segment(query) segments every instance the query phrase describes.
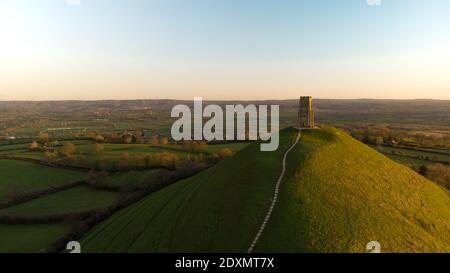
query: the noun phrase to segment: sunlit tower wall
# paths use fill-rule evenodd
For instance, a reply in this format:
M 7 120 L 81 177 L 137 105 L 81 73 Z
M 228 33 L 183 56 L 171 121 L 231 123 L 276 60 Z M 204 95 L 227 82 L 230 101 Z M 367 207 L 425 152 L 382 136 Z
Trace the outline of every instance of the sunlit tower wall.
M 315 124 L 314 123 L 314 114 L 312 106 L 312 97 L 308 96 L 303 96 L 305 97 L 300 97 L 299 104 L 299 110 L 298 115 L 299 127 L 304 128 L 314 128 Z

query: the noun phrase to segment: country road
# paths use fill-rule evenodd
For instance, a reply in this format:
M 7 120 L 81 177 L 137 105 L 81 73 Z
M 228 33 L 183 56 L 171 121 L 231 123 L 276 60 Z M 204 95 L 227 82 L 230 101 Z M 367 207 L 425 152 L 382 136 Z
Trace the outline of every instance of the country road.
M 297 137 L 295 141 L 291 147 L 284 153 L 282 164 L 282 170 L 275 187 L 274 193 L 271 204 L 261 225 L 256 235 L 247 252 L 251 253 L 253 250 L 264 230 L 266 225 L 270 219 L 278 198 L 279 189 L 282 181 L 283 181 L 286 169 L 286 162 L 287 156 L 289 153 L 296 145 L 299 141 L 301 137 L 301 130 L 299 130 L 298 133 Z

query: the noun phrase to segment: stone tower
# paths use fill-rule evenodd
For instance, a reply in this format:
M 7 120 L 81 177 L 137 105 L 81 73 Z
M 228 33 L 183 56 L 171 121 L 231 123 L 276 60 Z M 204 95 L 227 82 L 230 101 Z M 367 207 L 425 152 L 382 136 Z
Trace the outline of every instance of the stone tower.
M 314 120 L 314 113 L 312 107 L 312 97 L 308 96 L 304 96 L 306 97 L 300 97 L 299 104 L 299 110 L 298 115 L 299 127 L 302 128 L 313 128 L 315 127 Z

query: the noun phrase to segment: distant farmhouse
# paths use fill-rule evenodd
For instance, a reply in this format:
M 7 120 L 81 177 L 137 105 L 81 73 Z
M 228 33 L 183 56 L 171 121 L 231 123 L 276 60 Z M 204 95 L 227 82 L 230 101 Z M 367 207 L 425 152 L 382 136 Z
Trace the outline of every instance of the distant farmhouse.
M 302 128 L 315 128 L 314 115 L 313 109 L 312 106 L 312 97 L 308 96 L 303 96 L 305 97 L 300 97 L 299 104 L 299 110 L 298 115 L 299 127 Z

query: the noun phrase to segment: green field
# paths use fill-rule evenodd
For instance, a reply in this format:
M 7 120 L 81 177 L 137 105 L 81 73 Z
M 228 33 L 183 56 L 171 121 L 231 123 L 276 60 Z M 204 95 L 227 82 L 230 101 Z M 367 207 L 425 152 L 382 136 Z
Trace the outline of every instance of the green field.
M 87 168 L 97 168 L 116 169 L 120 166 L 125 154 L 128 156 L 127 165 L 130 169 L 138 169 L 144 167 L 144 162 L 141 156 L 167 152 L 177 155 L 181 159 L 187 158 L 191 153 L 183 150 L 167 149 L 141 144 L 104 144 L 105 150 L 100 153 L 94 153 L 94 144 L 86 144 L 78 146 L 75 154 L 69 158 L 63 157 L 57 157 L 53 159 L 56 162 L 63 162 L 63 163 L 71 166 Z M 14 156 L 39 160 L 46 160 L 46 155 L 41 151 L 26 151 L 13 154 Z
M 164 147 L 156 147 L 146 144 L 104 144 L 104 151 L 101 153 L 105 156 L 114 158 L 114 157 L 118 158 L 122 157 L 123 153 L 127 152 L 130 155 L 138 155 L 148 153 L 155 153 L 172 152 L 178 155 L 183 156 L 189 153 L 180 149 L 168 149 Z M 91 154 L 95 154 L 94 151 L 94 145 L 92 144 L 90 145 L 85 145 L 78 147 L 78 151 L 85 153 Z
M 375 149 L 383 153 L 396 155 L 399 156 L 409 157 L 414 158 L 431 161 L 438 161 L 443 162 L 450 163 L 450 154 L 448 154 L 446 150 L 430 149 L 422 149 L 418 150 L 401 148 L 399 147 L 394 147 L 378 146 L 370 145 Z
M 284 152 L 293 141 L 296 131 L 291 130 L 282 132 L 280 148 L 275 152 L 259 152 L 260 147 L 257 143 L 250 145 L 234 156 L 195 176 L 170 186 L 147 197 L 140 202 L 117 213 L 91 231 L 82 241 L 84 252 L 118 252 L 127 251 L 131 252 L 188 251 L 200 252 L 205 251 L 246 251 L 251 240 L 255 233 L 255 226 L 262 221 L 273 191 L 274 183 L 281 169 L 281 160 Z
M 7 152 L 21 150 L 27 150 L 32 140 L 29 140 L 29 141 L 25 143 L 11 144 L 6 144 L 0 145 L 0 152 Z M 72 143 L 76 145 L 83 145 L 92 144 L 93 142 L 94 141 L 83 139 L 79 139 L 81 140 L 62 140 L 57 142 L 58 144 L 54 145 L 57 147 L 67 143 Z M 23 139 L 22 142 L 24 141 Z
M 0 154 L 2 154 L 13 151 L 19 150 L 23 150 L 28 148 L 28 144 L 11 144 L 9 145 L 0 145 Z
M 450 199 L 447 191 L 407 168 L 390 160 L 338 130 L 328 128 L 324 130 L 304 132 L 301 142 L 288 157 L 289 167 L 289 176 L 282 190 L 279 203 L 256 251 L 323 252 L 365 252 L 366 243 L 373 240 L 380 242 L 383 252 L 450 252 L 450 246 Z
M 65 233 L 67 228 L 60 224 L 45 224 L 23 225 L 4 225 L 0 224 L 0 232 L 1 238 L 0 249 L 0 253 L 32 253 L 44 251 L 47 246 Z
M 170 152 L 176 154 L 181 157 L 185 157 L 193 152 L 186 150 L 183 146 L 179 145 L 174 145 L 154 146 L 147 144 L 104 144 L 104 150 L 101 155 L 110 158 L 114 158 L 119 159 L 123 157 L 123 153 L 127 152 L 130 155 L 138 155 L 156 153 Z M 236 152 L 247 146 L 250 143 L 231 143 L 229 144 L 224 144 L 208 145 L 208 148 L 203 152 L 208 153 L 214 153 L 220 151 L 221 149 L 228 148 Z M 94 144 L 90 145 L 84 145 L 78 147 L 78 151 L 85 153 L 91 154 L 95 155 L 94 150 Z
M 84 179 L 86 173 L 50 167 L 28 162 L 13 160 L 0 160 L 0 173 L 2 174 L 0 177 L 0 202 L 7 201 L 16 196 L 23 194 L 45 190 L 50 188 L 63 186 Z
M 143 167 L 144 163 L 142 159 L 143 156 L 166 153 L 176 154 L 179 159 L 187 159 L 202 154 L 214 154 L 225 148 L 230 148 L 234 153 L 246 147 L 249 143 L 236 143 L 213 145 L 209 145 L 207 149 L 201 152 L 191 151 L 186 150 L 182 145 L 174 145 L 154 146 L 147 144 L 103 144 L 104 149 L 101 153 L 96 153 L 94 144 L 90 143 L 76 146 L 76 154 L 77 158 L 65 163 L 71 166 L 90 168 L 96 167 L 99 168 L 114 169 L 118 168 L 124 159 L 125 153 L 128 157 L 128 167 L 132 169 L 138 169 Z M 46 156 L 44 152 L 40 151 L 31 151 L 26 149 L 24 150 L 9 150 L 7 155 L 23 158 L 28 158 L 38 160 L 46 160 Z M 66 160 L 68 158 L 60 157 L 53 160 Z
M 118 193 L 98 190 L 85 186 L 80 186 L 59 192 L 51 194 L 44 197 L 38 198 L 16 206 L 0 210 L 0 215 L 19 216 L 27 216 L 34 217 L 54 215 L 63 214 L 73 212 L 81 212 L 105 207 L 113 203 L 118 198 Z
M 425 166 L 431 163 L 431 162 L 426 160 L 413 158 L 404 156 L 400 156 L 396 155 L 386 154 L 387 157 L 399 163 L 409 166 L 413 167 L 418 170 L 421 166 Z

